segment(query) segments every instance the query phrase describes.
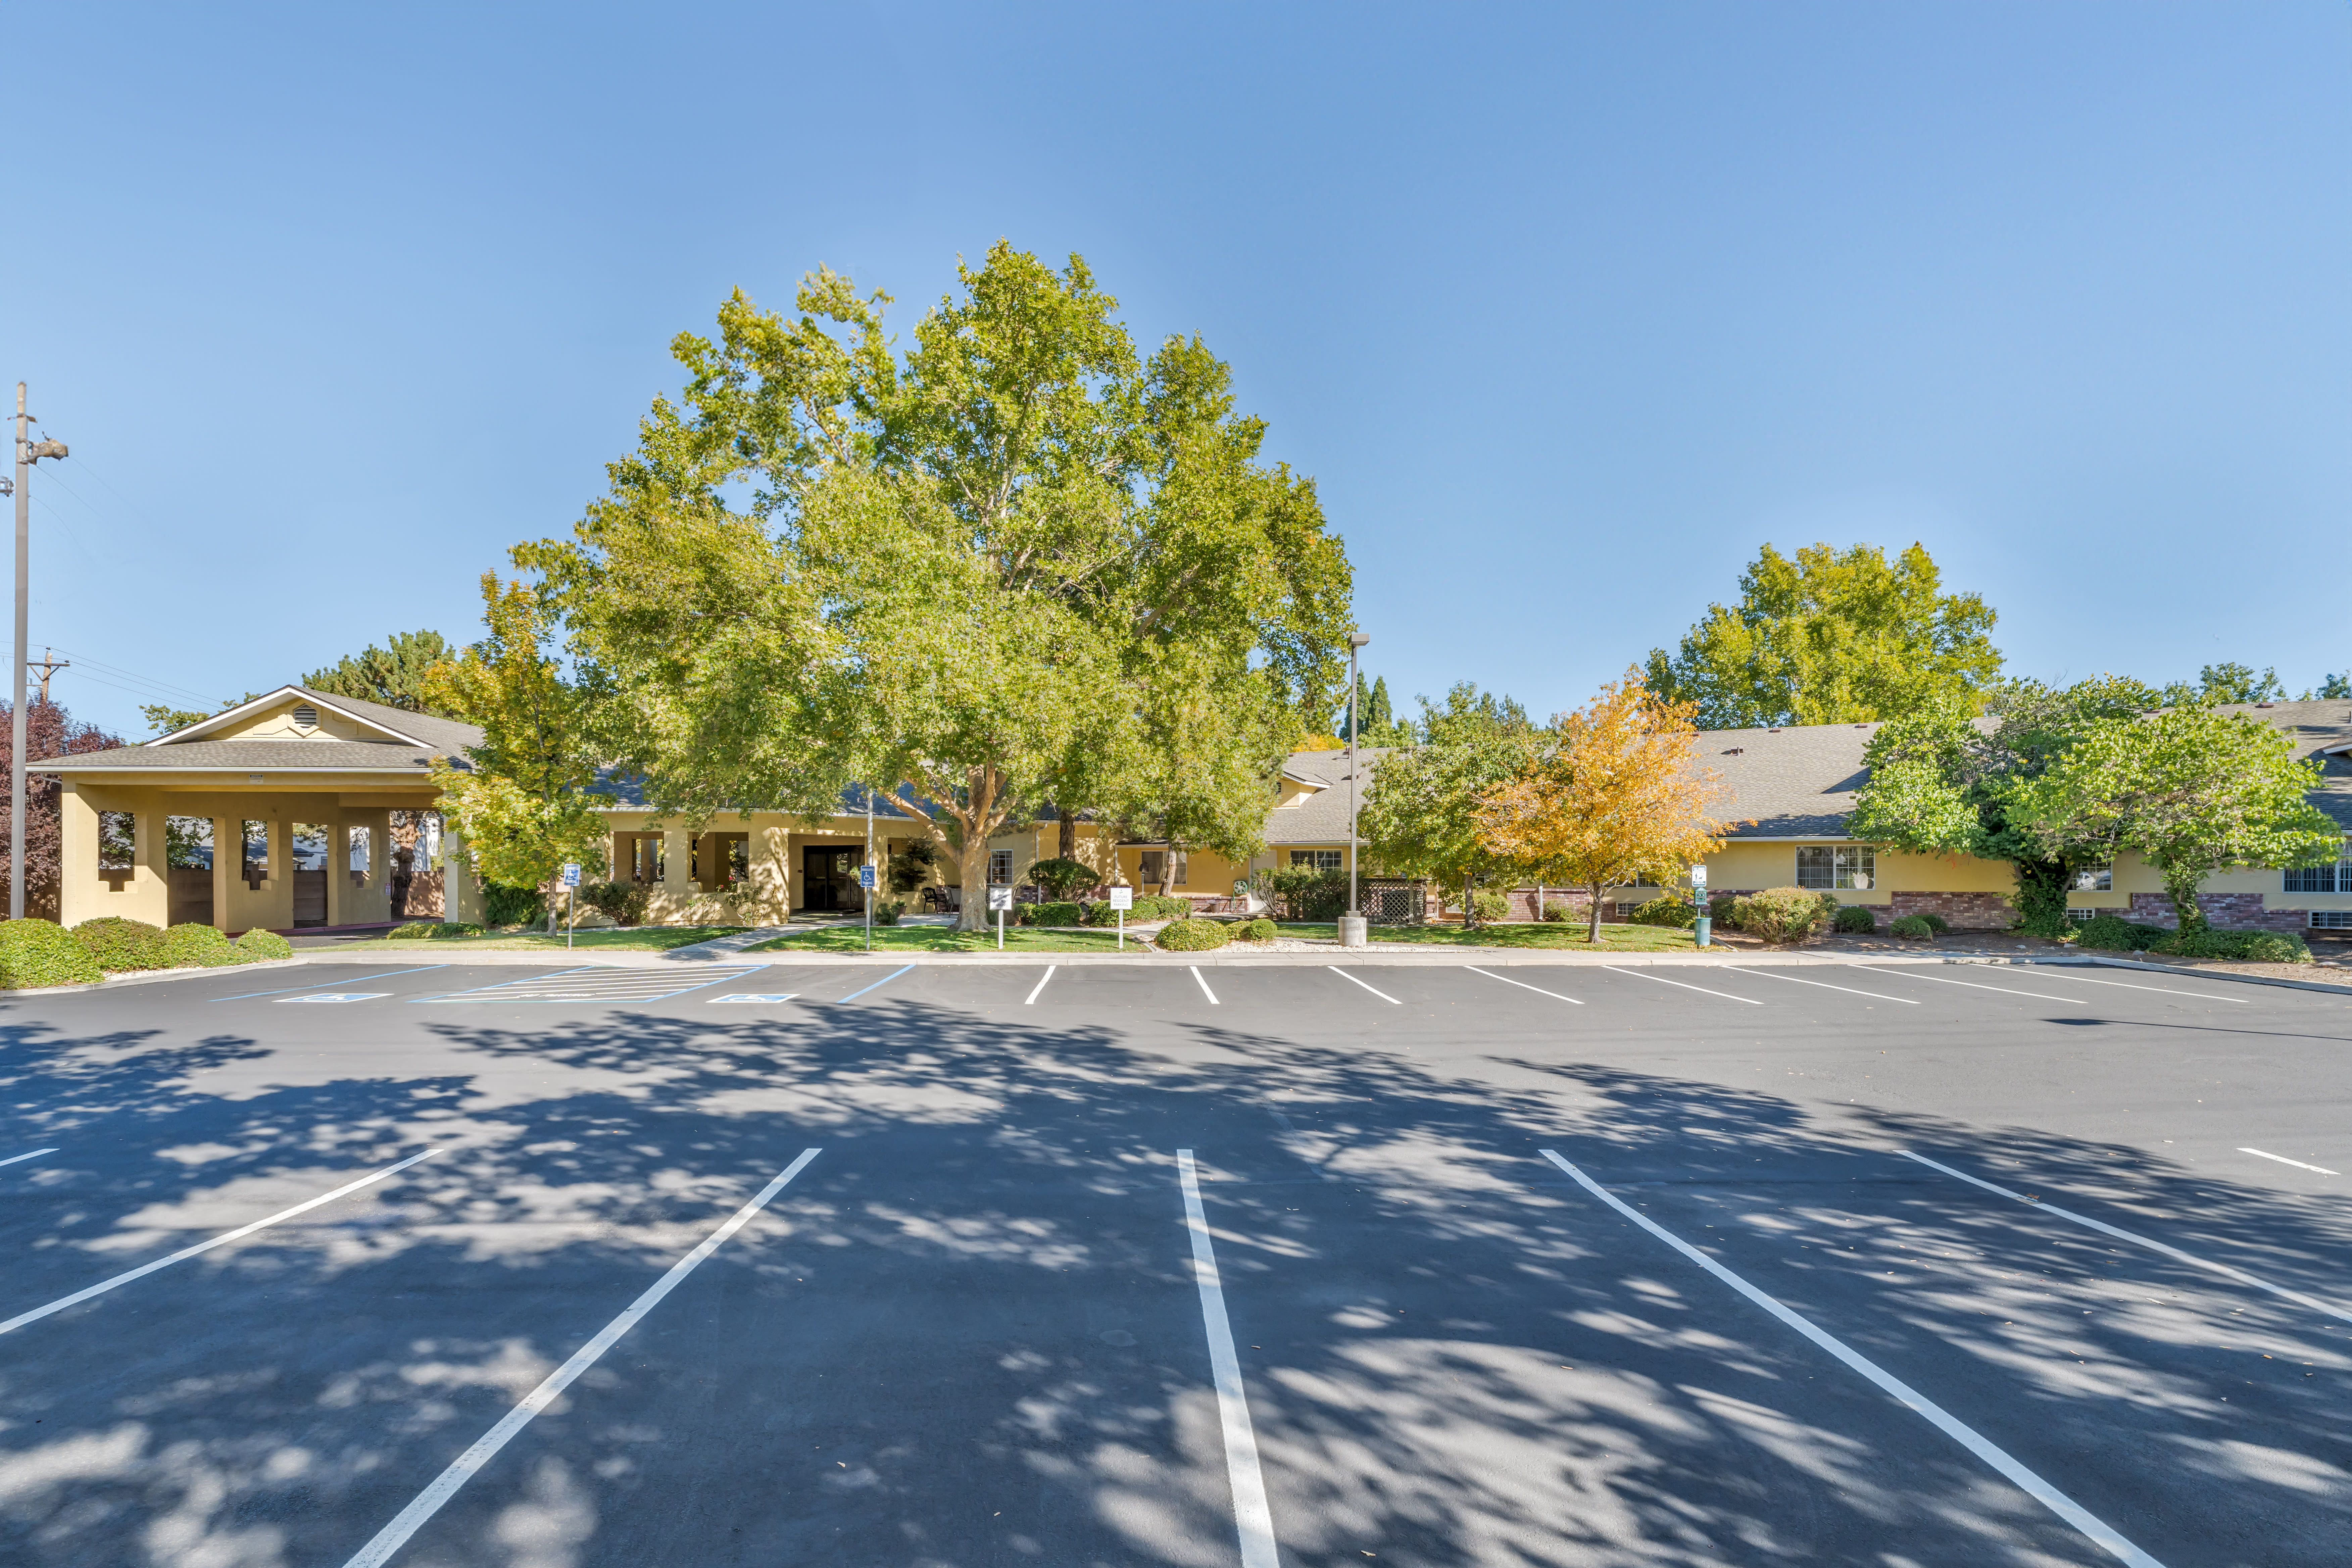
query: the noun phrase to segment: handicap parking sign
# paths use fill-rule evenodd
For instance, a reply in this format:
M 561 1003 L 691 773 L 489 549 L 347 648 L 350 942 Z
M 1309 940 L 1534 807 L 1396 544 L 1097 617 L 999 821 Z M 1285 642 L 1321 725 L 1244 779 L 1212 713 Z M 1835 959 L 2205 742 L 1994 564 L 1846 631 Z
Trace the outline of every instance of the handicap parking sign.
M 562 885 L 567 888 L 577 888 L 581 882 L 582 868 L 579 863 L 565 863 L 562 868 Z
M 877 868 L 870 864 L 858 867 L 858 883 L 861 888 L 867 890 L 874 890 L 877 887 Z

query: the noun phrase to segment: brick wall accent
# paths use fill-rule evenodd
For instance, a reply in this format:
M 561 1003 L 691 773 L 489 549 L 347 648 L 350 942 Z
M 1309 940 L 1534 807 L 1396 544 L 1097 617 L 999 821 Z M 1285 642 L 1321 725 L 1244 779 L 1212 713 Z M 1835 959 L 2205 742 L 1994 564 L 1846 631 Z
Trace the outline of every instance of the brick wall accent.
M 1507 896 L 1510 901 L 1509 912 L 1504 917 L 1506 921 L 1532 921 L 1539 918 L 1536 888 L 1528 887 L 1507 889 Z M 1580 889 L 1564 889 L 1548 886 L 1541 891 L 1544 903 L 1563 905 L 1575 911 L 1577 919 L 1589 919 L 1590 894 Z
M 2199 905 L 2211 927 L 2218 930 L 2259 930 L 2285 932 L 2304 932 L 2308 925 L 2308 912 L 2295 910 L 2268 910 L 2263 907 L 2265 894 L 2242 893 L 2199 894 Z M 2131 895 L 2131 905 L 2126 919 L 2171 930 L 2177 927 L 2176 914 L 2170 897 L 2161 893 L 2137 892 Z
M 2015 924 L 2016 911 L 2007 896 L 1991 892 L 1947 892 L 1894 890 L 1891 894 L 1890 920 L 1914 914 L 1932 913 L 1942 916 L 1954 930 L 2006 931 Z

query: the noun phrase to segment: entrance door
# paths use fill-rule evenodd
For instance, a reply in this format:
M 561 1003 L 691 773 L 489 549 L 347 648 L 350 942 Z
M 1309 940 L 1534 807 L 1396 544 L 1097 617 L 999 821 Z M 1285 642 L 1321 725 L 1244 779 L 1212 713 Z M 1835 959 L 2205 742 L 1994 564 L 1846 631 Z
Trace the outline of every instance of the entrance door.
M 330 836 L 324 825 L 295 824 L 290 832 L 292 871 L 292 916 L 295 926 L 325 925 L 328 916 L 328 889 Z
M 836 911 L 862 907 L 856 884 L 856 869 L 864 855 L 861 849 L 810 847 L 803 849 L 802 908 L 813 911 Z

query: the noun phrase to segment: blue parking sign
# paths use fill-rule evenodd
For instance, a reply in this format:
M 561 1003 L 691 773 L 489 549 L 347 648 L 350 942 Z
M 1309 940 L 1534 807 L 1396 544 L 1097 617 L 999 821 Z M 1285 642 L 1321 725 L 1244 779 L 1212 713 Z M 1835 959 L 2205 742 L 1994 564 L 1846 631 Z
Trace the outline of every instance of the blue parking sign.
M 877 887 L 877 868 L 870 864 L 858 867 L 858 881 L 861 888 L 866 890 L 874 890 Z
M 577 863 L 565 863 L 562 868 L 562 885 L 567 888 L 577 888 L 581 882 L 582 867 Z

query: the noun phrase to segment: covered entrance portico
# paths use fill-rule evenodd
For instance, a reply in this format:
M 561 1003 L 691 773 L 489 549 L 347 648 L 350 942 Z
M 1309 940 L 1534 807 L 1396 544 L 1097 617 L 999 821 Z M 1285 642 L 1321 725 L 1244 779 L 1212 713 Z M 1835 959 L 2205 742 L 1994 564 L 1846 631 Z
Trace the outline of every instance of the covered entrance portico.
M 480 737 L 475 727 L 289 687 L 151 743 L 31 763 L 30 769 L 60 778 L 61 849 L 59 917 L 66 926 L 110 914 L 160 926 L 196 921 L 229 932 L 377 923 L 394 919 L 393 888 L 435 873 L 399 858 L 392 835 L 393 812 L 430 812 L 438 795 L 428 773 L 434 755 L 459 754 Z M 469 877 L 452 877 L 446 919 L 479 919 L 479 898 Z M 437 848 L 444 861 L 455 845 L 446 837 Z

